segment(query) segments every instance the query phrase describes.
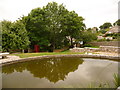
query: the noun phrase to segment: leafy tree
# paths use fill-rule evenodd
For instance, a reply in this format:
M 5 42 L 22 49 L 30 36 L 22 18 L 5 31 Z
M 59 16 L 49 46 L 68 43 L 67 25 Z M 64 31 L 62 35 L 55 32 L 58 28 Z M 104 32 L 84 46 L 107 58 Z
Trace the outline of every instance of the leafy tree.
M 103 29 L 99 31 L 100 33 L 105 34 L 107 31 L 104 29 Z
M 92 27 L 94 28 L 89 28 L 85 30 L 92 32 L 93 33 L 97 33 L 98 32 L 98 28 L 96 27 Z
M 14 47 L 14 42 L 12 40 L 15 36 L 15 35 L 11 33 L 13 32 L 10 32 L 12 28 L 13 25 L 12 24 L 10 21 L 5 21 L 5 20 L 1 22 L 2 24 L 2 46 L 3 50 L 9 51 L 8 50 Z M 11 45 L 13 46 L 10 46 Z
M 53 49 L 58 48 L 60 47 L 58 46 L 64 45 L 64 43 L 66 39 L 65 38 L 65 33 L 64 35 L 65 29 L 65 28 L 62 24 L 62 20 L 64 20 L 64 17 L 67 13 L 68 12 L 63 5 L 64 4 L 59 5 L 55 2 L 51 2 L 53 3 L 48 3 L 47 6 L 46 5 L 43 9 L 45 12 L 45 16 L 47 24 L 46 26 L 49 33 L 49 40 L 52 47 L 53 45 Z
M 97 27 L 93 27 L 92 30 L 98 32 L 98 28 Z
M 30 43 L 28 35 L 28 33 L 25 28 L 24 24 L 20 21 L 19 20 L 15 22 L 14 21 L 13 32 L 15 33 L 16 37 L 16 48 L 21 49 L 27 49 Z
M 70 37 L 71 45 L 72 47 L 73 43 L 73 39 L 78 39 L 80 37 L 81 31 L 83 31 L 85 28 L 85 24 L 83 22 L 84 19 L 82 17 L 78 16 L 78 14 L 74 12 L 76 11 L 70 11 L 72 12 L 67 12 L 69 13 L 65 16 L 64 27 L 66 27 L 65 34 L 66 32 L 66 36 Z
M 30 39 L 31 45 L 30 45 L 32 49 L 36 44 L 41 46 L 39 47 L 42 48 L 48 46 L 49 42 L 48 40 L 49 32 L 47 30 L 46 24 L 48 24 L 44 21 L 46 21 L 46 19 L 44 15 L 46 13 L 42 10 L 44 9 L 38 8 L 33 9 L 31 12 L 30 12 L 28 16 L 23 16 L 21 19 L 21 20 L 24 24 L 26 28 L 26 29 L 28 32 L 29 37 Z
M 29 33 L 29 35 L 31 43 L 31 47 L 33 47 L 33 45 L 38 44 L 41 46 L 46 47 L 50 46 L 51 47 L 52 45 L 52 48 L 57 48 L 63 41 L 63 36 L 60 21 L 63 15 L 66 10 L 63 5 L 58 5 L 58 4 L 54 2 L 52 3 L 48 3 L 48 5 L 44 7 L 41 9 L 42 8 L 37 8 L 32 10 L 27 17 L 23 17 L 22 20 L 24 23 L 25 21 L 26 28 Z
M 26 27 L 27 32 L 28 31 L 31 43 L 31 47 L 33 47 L 33 45 L 37 44 L 41 46 L 51 48 L 51 52 L 52 50 L 53 49 L 60 48 L 66 45 L 68 45 L 69 39 L 67 39 L 68 35 L 71 39 L 71 46 L 73 42 L 73 37 L 74 39 L 78 38 L 79 35 L 81 30 L 84 30 L 85 26 L 85 24 L 83 22 L 84 19 L 74 12 L 75 11 L 70 12 L 62 5 L 64 4 L 59 5 L 55 2 L 51 2 L 53 3 L 48 3 L 47 5 L 42 8 L 38 8 L 34 9 L 30 12 L 28 16 L 26 16 L 22 17 L 21 21 L 23 22 Z
M 8 51 L 16 49 L 24 49 L 28 47 L 26 46 L 28 46 L 30 42 L 29 43 L 29 38 L 27 36 L 27 32 L 24 26 L 24 24 L 22 24 L 22 23 L 18 21 L 13 23 L 9 21 L 4 20 L 3 22 L 2 20 L 2 45 L 3 51 Z
M 92 31 L 92 28 L 88 28 L 87 31 Z
M 94 40 L 97 40 L 97 35 L 96 34 L 89 31 L 85 31 L 81 33 L 81 39 L 84 43 L 85 44 Z
M 108 22 L 105 23 L 98 28 L 102 29 L 106 29 L 112 27 L 112 24 Z
M 118 19 L 113 25 L 115 26 L 116 25 L 120 26 L 120 19 Z

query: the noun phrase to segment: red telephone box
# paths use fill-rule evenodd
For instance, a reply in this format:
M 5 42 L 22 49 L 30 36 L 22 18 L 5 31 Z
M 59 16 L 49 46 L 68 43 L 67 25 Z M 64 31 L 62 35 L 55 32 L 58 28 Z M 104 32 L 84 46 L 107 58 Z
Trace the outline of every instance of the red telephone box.
M 39 45 L 34 45 L 34 50 L 36 53 L 39 52 Z

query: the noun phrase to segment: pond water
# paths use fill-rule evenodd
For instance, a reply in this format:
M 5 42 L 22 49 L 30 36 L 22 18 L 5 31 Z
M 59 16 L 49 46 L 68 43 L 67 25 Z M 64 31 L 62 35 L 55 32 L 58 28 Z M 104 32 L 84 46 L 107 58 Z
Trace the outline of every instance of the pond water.
M 97 86 L 101 84 L 103 84 L 107 86 L 105 83 L 109 84 L 110 87 L 114 87 L 113 78 L 114 73 L 118 73 L 118 63 L 120 62 L 103 59 L 95 59 L 89 58 L 71 57 L 56 57 L 58 58 L 52 57 L 54 58 L 48 58 L 40 59 L 19 63 L 8 65 L 2 67 L 2 84 L 3 88 L 88 88 L 91 83 L 93 86 Z

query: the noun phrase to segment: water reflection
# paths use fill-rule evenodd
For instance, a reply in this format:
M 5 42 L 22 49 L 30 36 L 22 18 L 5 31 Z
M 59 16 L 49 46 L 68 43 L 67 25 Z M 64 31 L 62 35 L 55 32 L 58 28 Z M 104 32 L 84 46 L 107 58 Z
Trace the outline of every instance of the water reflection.
M 33 74 L 34 77 L 42 78 L 46 78 L 47 79 L 51 82 L 54 82 L 55 83 L 59 81 L 60 80 L 64 80 L 69 73 L 72 72 L 73 72 L 78 69 L 78 66 L 83 63 L 83 60 L 78 57 L 77 58 L 71 57 L 62 57 L 58 58 L 47 58 L 39 60 L 35 60 L 27 62 L 19 63 L 6 66 L 5 65 L 2 69 L 2 73 L 6 74 L 10 74 L 14 72 L 23 72 L 25 70 L 29 71 L 32 75 Z

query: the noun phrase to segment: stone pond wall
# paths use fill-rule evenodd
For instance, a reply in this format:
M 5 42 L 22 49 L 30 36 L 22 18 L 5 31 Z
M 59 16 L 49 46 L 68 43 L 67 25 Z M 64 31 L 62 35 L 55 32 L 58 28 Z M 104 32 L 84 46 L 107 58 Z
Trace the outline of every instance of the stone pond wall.
M 86 47 L 84 48 L 76 48 L 70 49 L 70 51 L 75 52 L 95 52 L 99 51 L 99 48 L 90 48 Z
M 87 48 L 89 47 L 81 48 L 76 48 L 70 49 L 70 51 L 75 52 L 107 52 L 116 53 L 120 53 L 120 47 L 112 46 L 100 46 L 100 48 Z

